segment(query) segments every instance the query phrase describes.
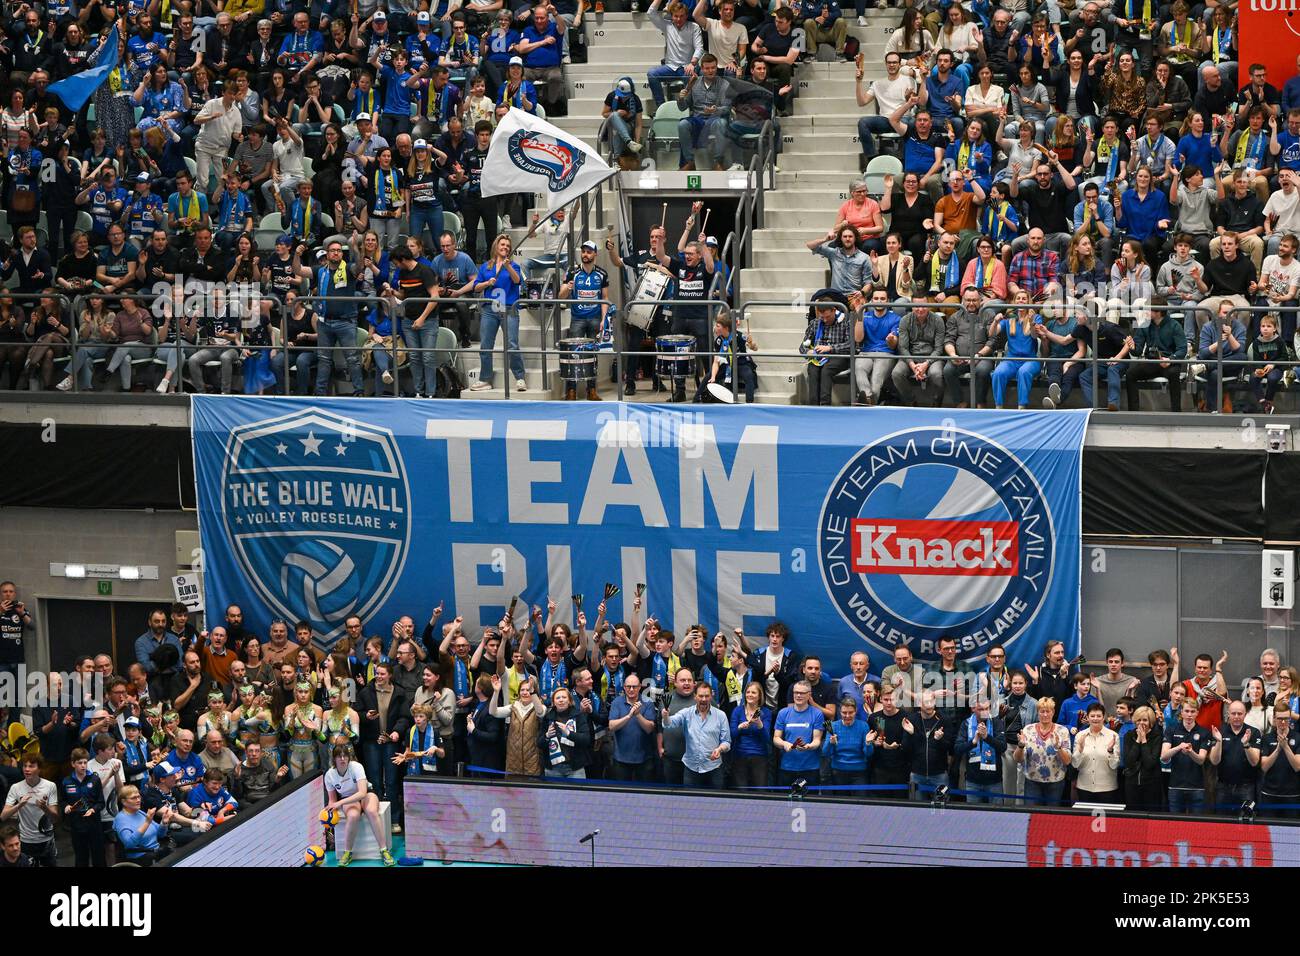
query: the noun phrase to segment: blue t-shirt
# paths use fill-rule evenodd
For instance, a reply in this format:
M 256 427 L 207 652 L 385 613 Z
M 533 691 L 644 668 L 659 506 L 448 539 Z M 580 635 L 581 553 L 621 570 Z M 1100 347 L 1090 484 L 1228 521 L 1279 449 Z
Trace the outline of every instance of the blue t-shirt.
M 511 29 L 502 34 L 494 30 L 489 36 L 488 47 L 486 58 L 491 61 L 506 64 L 511 56 L 510 47 L 518 43 L 522 35 L 516 30 Z
M 589 272 L 581 268 L 576 268 L 570 272 L 565 282 L 572 282 L 574 286 L 572 298 L 582 300 L 590 300 L 571 306 L 571 313 L 574 318 L 589 319 L 598 319 L 601 315 L 601 306 L 600 301 L 609 285 L 608 275 L 598 265 Z
M 777 716 L 775 730 L 781 732 L 784 740 L 789 743 L 801 740 L 807 745 L 807 749 L 783 751 L 780 765 L 782 770 L 795 771 L 808 771 L 817 769 L 820 763 L 819 752 L 812 747 L 814 732 L 824 729 L 825 719 L 821 709 L 811 705 L 799 712 L 793 705 L 783 708 Z
M 142 37 L 137 34 L 131 36 L 127 43 L 128 52 L 133 60 L 136 77 L 146 72 L 157 62 L 161 61 L 161 52 L 167 48 L 167 40 L 161 33 L 155 32 L 150 37 Z
M 498 272 L 492 263 L 488 262 L 479 267 L 476 277 L 476 282 L 484 282 L 494 277 L 497 281 L 495 285 L 482 291 L 482 297 L 499 300 L 505 308 L 514 305 L 519 297 L 519 285 L 515 280 L 508 269 L 503 268 Z M 511 263 L 522 279 L 522 271 L 517 263 Z
M 1278 155 L 1277 162 L 1278 167 L 1300 171 L 1300 135 L 1292 134 L 1284 127 L 1280 126 L 1277 135 L 1277 140 L 1281 150 Z
M 451 260 L 440 254 L 434 257 L 431 262 L 431 267 L 444 287 L 452 285 L 462 286 L 477 273 L 477 268 L 468 254 L 458 250 Z
M 888 310 L 881 316 L 872 308 L 863 313 L 864 338 L 860 349 L 860 353 L 883 352 L 895 352 L 894 348 L 890 346 L 886 340 L 889 335 L 897 336 L 901 319 L 893 310 Z
M 941 149 L 946 147 L 946 139 L 936 132 L 932 132 L 930 137 L 926 142 L 921 142 L 911 135 L 904 138 L 904 146 L 903 163 L 905 172 L 914 172 L 922 176 L 929 171 L 935 162 L 934 151 L 936 147 Z
M 300 36 L 296 31 L 284 37 L 278 54 L 287 57 L 286 68 L 292 70 L 300 70 L 317 54 L 324 53 L 324 43 L 322 35 L 318 32 L 313 30 L 309 30 Z
M 523 57 L 525 67 L 532 68 L 543 68 L 556 67 L 560 65 L 563 46 L 563 39 L 554 23 L 548 22 L 545 30 L 539 33 L 532 24 L 526 27 L 522 34 L 522 39 L 531 43 L 539 42 L 548 36 L 553 36 L 557 39 L 555 43 L 533 49 Z
M 383 85 L 383 112 L 390 115 L 409 116 L 411 101 L 411 89 L 404 84 L 415 75 L 409 70 L 399 74 L 390 66 L 384 65 L 379 72 Z
M 178 785 L 192 785 L 201 780 L 206 771 L 206 767 L 196 752 L 191 751 L 188 757 L 182 760 L 174 749 L 167 754 L 165 761 L 179 772 Z

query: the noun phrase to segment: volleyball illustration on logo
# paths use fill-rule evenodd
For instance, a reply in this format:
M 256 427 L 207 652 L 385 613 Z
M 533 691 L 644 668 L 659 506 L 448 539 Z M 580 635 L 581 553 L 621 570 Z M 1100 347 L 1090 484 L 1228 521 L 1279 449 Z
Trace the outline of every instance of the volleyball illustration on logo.
M 295 589 L 301 590 L 301 599 L 310 620 L 341 621 L 351 614 L 357 603 L 355 584 L 356 567 L 350 556 L 332 541 L 309 541 L 300 549 L 286 555 L 281 565 L 281 592 L 288 595 Z
M 309 621 L 317 640 L 327 647 L 343 632 L 345 619 L 355 614 L 365 619 L 389 598 L 406 560 L 411 536 L 410 493 L 405 468 L 394 436 L 389 430 L 352 420 L 312 407 L 278 418 L 255 422 L 233 430 L 227 443 L 222 478 L 222 519 L 245 578 L 269 608 L 287 621 Z
M 924 428 L 895 433 L 863 449 L 836 477 L 824 502 L 819 527 L 819 556 L 823 581 L 839 613 L 860 637 L 886 652 L 905 642 L 917 657 L 928 657 L 937 637 L 952 636 L 967 650 L 990 643 L 1011 644 L 1034 618 L 1049 589 L 1055 548 L 1052 517 L 1046 499 L 1030 471 L 1005 448 L 976 433 L 956 429 Z

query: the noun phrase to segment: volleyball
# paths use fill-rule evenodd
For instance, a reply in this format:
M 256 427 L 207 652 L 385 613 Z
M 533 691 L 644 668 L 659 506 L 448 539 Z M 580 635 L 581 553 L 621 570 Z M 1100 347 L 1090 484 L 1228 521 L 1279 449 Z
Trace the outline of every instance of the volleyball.
M 280 569 L 281 591 L 291 603 L 297 604 L 309 620 L 332 624 L 344 620 L 355 608 L 360 587 L 356 575 L 356 568 L 352 558 L 333 542 L 317 540 L 305 543 L 284 557 Z
M 324 808 L 320 813 L 319 818 L 321 823 L 328 828 L 333 828 L 337 826 L 340 820 L 340 815 L 336 809 L 332 808 Z
M 307 848 L 304 854 L 304 861 L 307 866 L 320 866 L 324 862 L 325 856 L 325 848 L 313 845 Z

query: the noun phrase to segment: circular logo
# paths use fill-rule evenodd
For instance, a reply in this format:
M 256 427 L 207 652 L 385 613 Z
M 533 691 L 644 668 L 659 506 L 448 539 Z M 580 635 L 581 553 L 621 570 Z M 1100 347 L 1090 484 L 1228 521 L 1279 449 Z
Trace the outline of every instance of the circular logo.
M 942 636 L 954 637 L 962 654 L 976 653 L 991 643 L 1008 645 L 1024 632 L 1041 607 L 1050 586 L 1054 551 L 1053 519 L 1045 497 L 1032 473 L 1006 448 L 977 433 L 955 428 L 927 428 L 899 431 L 864 448 L 837 475 L 823 504 L 818 527 L 818 550 L 822 579 L 839 614 L 860 637 L 887 653 L 904 644 L 920 659 L 935 657 L 935 642 Z
M 554 192 L 560 191 L 570 186 L 585 162 L 586 156 L 582 150 L 553 136 L 536 133 L 526 129 L 520 129 L 511 136 L 507 144 L 507 152 L 511 160 L 517 167 L 526 172 L 547 177 L 549 189 Z

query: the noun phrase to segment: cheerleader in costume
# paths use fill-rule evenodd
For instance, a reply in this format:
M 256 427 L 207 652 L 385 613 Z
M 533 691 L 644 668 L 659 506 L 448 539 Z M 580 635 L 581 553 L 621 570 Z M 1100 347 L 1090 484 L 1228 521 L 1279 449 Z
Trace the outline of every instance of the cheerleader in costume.
M 359 735 L 360 720 L 356 711 L 351 707 L 343 696 L 340 687 L 330 687 L 328 694 L 330 709 L 323 714 L 323 725 L 318 738 L 331 750 L 336 746 L 343 745 L 355 749 Z
M 262 745 L 264 754 L 278 767 L 276 756 L 276 735 L 268 703 L 268 698 L 263 694 L 258 694 L 252 685 L 246 684 L 239 688 L 239 703 L 232 715 L 236 731 L 238 748 L 242 751 L 252 742 L 258 742 Z
M 233 738 L 231 713 L 226 708 L 224 696 L 220 691 L 213 691 L 208 694 L 208 710 L 199 717 L 196 727 L 196 732 L 199 739 L 203 740 L 213 730 L 218 731 L 225 740 L 229 741 Z
M 293 780 L 317 769 L 317 756 L 315 744 L 322 725 L 322 709 L 311 701 L 313 689 L 309 682 L 299 680 L 294 689 L 294 701 L 284 709 L 284 731 L 288 739 L 290 775 Z

